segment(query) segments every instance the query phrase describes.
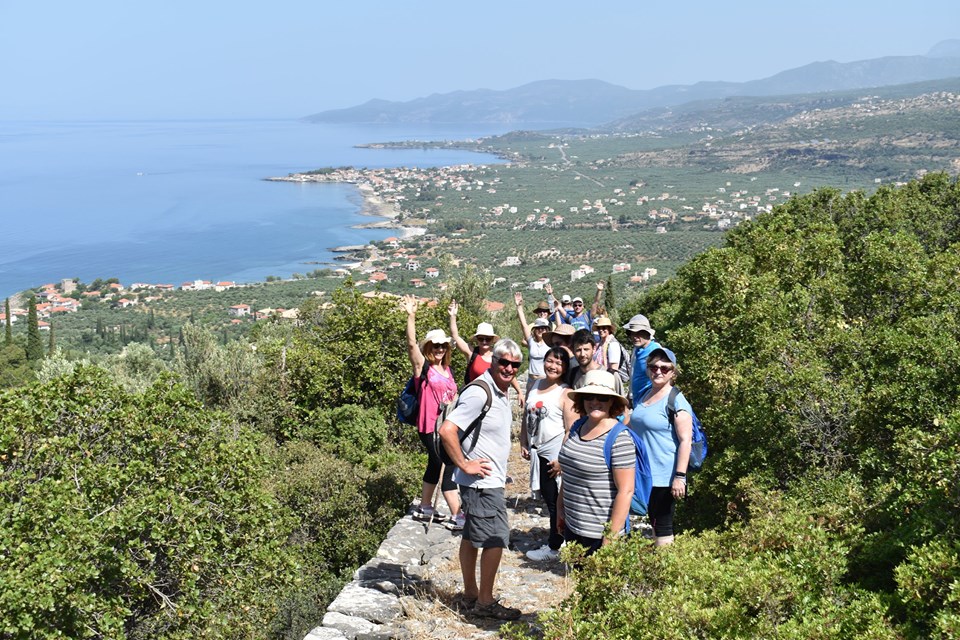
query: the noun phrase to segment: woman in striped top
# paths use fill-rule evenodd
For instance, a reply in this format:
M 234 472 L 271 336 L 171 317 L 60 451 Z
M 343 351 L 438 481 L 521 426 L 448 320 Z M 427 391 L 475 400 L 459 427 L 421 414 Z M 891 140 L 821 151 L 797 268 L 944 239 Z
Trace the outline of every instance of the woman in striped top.
M 634 445 L 630 434 L 622 430 L 612 445 L 611 466 L 607 465 L 604 455 L 604 446 L 608 434 L 618 422 L 617 418 L 628 406 L 625 397 L 617 393 L 613 374 L 599 369 L 586 372 L 584 387 L 568 392 L 582 418 L 575 424 L 560 451 L 558 459 L 563 479 L 558 502 L 558 517 L 564 525 L 564 538 L 569 542 L 576 542 L 586 547 L 588 556 L 624 530 L 632 498 L 636 458 Z M 604 532 L 608 523 L 610 532 L 609 536 Z

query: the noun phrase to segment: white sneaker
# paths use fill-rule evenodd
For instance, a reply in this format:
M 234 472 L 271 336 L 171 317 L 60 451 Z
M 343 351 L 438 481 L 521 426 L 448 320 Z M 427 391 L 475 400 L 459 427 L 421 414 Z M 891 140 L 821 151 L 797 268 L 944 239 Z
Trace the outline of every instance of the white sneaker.
M 537 549 L 531 550 L 526 553 L 527 558 L 533 561 L 548 561 L 557 560 L 559 557 L 559 551 L 551 549 L 548 545 L 544 545 Z
M 465 523 L 465 515 L 462 511 L 452 518 L 449 524 L 449 529 L 453 531 L 459 531 L 463 530 Z
M 428 521 L 438 517 L 438 515 L 430 505 L 425 506 L 421 505 L 415 508 L 413 512 L 412 517 L 416 520 Z

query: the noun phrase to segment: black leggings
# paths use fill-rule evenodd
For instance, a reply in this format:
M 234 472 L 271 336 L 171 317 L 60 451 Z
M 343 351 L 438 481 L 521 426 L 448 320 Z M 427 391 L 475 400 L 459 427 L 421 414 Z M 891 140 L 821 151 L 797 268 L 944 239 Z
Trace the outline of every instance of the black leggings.
M 548 464 L 549 460 L 539 455 L 539 471 L 540 491 L 543 499 L 546 504 L 549 515 L 550 532 L 548 542 L 549 547 L 554 550 L 558 550 L 562 546 L 564 539 L 562 534 L 557 530 L 557 502 L 559 490 L 557 483 L 557 479 L 550 477 Z M 536 449 L 533 451 L 536 456 Z
M 434 437 L 434 433 L 418 433 L 420 440 L 428 454 L 428 463 L 423 476 L 423 482 L 433 485 L 437 485 L 440 480 L 441 472 L 441 468 L 443 468 L 443 475 L 441 487 L 442 492 L 457 490 L 457 485 L 453 480 L 453 475 L 456 468 L 453 464 L 445 466 L 433 450 L 432 444 Z
M 673 522 L 675 507 L 675 500 L 673 496 L 671 487 L 656 487 L 655 485 L 652 489 L 648 505 L 648 515 L 651 523 L 654 529 L 655 536 L 660 537 L 674 536 Z

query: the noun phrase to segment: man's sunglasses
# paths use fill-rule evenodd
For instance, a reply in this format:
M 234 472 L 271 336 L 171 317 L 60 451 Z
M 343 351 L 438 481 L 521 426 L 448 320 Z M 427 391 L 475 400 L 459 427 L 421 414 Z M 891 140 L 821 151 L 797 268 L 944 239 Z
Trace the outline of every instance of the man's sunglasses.
M 511 367 L 516 370 L 520 368 L 522 362 L 518 361 L 512 361 L 508 359 L 504 358 L 499 358 L 498 361 L 499 365 L 504 368 Z

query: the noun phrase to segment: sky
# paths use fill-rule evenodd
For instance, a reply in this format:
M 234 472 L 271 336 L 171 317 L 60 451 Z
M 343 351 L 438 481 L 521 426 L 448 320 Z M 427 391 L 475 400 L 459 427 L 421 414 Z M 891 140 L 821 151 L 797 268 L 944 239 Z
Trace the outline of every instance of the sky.
M 436 93 L 484 88 L 501 90 L 544 79 L 600 79 L 635 90 L 712 80 L 737 82 L 762 78 L 816 61 L 848 62 L 885 56 L 922 55 L 941 40 L 960 38 L 960 3 L 956 0 L 808 0 L 800 2 L 690 0 L 683 2 L 552 0 L 421 1 L 317 0 L 281 3 L 247 0 L 52 0 L 44 1 L 0 0 L 0 120 L 51 120 L 239 118 L 298 118 L 324 110 L 354 106 L 373 98 L 404 101 Z

